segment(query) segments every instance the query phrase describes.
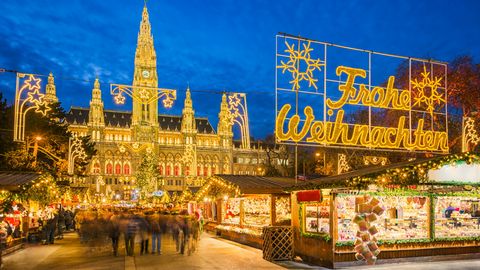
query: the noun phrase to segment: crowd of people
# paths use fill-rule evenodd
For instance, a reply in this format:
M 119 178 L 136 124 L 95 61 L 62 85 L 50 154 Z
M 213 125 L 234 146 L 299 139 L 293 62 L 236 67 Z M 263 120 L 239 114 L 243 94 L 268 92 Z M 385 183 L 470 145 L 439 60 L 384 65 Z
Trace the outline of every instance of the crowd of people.
M 191 255 L 195 250 L 202 230 L 203 221 L 199 213 L 190 215 L 185 211 L 177 215 L 169 214 L 165 212 L 121 210 L 91 210 L 78 212 L 75 216 L 75 221 L 80 237 L 82 243 L 88 245 L 94 250 L 103 247 L 107 241 L 111 243 L 113 256 L 118 256 L 119 252 L 119 245 L 123 236 L 126 256 L 135 256 L 135 246 L 138 245 L 138 250 L 140 255 L 153 254 L 162 255 L 162 236 L 169 233 L 175 242 L 176 251 L 181 254 Z

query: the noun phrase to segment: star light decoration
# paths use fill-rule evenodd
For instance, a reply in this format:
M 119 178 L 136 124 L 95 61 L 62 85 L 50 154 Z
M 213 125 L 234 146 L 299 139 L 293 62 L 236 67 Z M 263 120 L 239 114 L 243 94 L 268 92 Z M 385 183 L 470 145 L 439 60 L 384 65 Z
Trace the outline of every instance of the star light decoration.
M 463 139 L 462 146 L 462 152 L 465 152 L 470 151 L 470 147 L 471 145 L 475 146 L 480 142 L 480 138 L 475 128 L 475 122 L 473 118 L 469 117 L 465 117 L 463 121 L 464 121 L 463 136 L 462 141 Z
M 229 119 L 231 125 L 238 124 L 239 128 L 240 128 L 242 144 L 242 148 L 246 149 L 250 148 L 250 139 L 249 128 L 248 113 L 246 97 L 246 93 L 230 93 L 228 96 L 228 103 Z
M 121 105 L 125 104 L 126 99 L 125 95 L 127 95 L 133 99 L 144 104 L 149 104 L 163 98 L 162 103 L 165 108 L 171 108 L 176 97 L 176 90 L 170 89 L 150 87 L 140 86 L 136 86 L 116 84 L 110 84 L 110 92 L 114 97 L 115 103 Z
M 26 101 L 34 105 L 32 106 L 33 110 L 34 108 L 36 113 L 41 113 L 44 117 L 47 113 L 47 112 L 51 110 L 50 108 L 44 99 L 45 95 L 42 93 L 40 93 L 41 86 L 40 85 L 41 79 L 39 78 L 34 77 L 34 75 L 29 75 L 28 79 L 24 81 L 24 85 L 22 87 L 20 91 L 26 90 L 28 91 Z
M 40 92 L 41 88 L 41 79 L 32 74 L 17 73 L 17 82 L 26 77 L 28 78 L 23 81 L 23 85 L 19 88 L 18 82 L 16 88 L 15 102 L 14 125 L 14 141 L 24 141 L 25 125 L 25 120 L 26 114 L 29 110 L 33 110 L 41 115 L 46 116 L 51 109 L 49 105 L 45 99 L 45 94 Z M 26 105 L 30 103 L 30 106 Z
M 297 92 L 300 88 L 300 82 L 307 81 L 309 86 L 318 89 L 317 85 L 318 79 L 315 79 L 313 72 L 316 70 L 321 70 L 321 67 L 325 65 L 320 59 L 312 59 L 310 53 L 314 50 L 310 47 L 311 43 L 310 41 L 302 44 L 303 45 L 303 49 L 298 48 L 296 51 L 295 47 L 295 43 L 290 45 L 287 41 L 284 42 L 287 47 L 285 51 L 289 56 L 289 60 L 286 62 L 280 60 L 281 64 L 276 67 L 282 70 L 283 75 L 287 71 L 291 73 L 293 79 L 288 83 L 292 84 L 292 90 Z
M 411 80 L 411 82 L 413 89 L 417 90 L 416 96 L 414 98 L 414 102 L 413 106 L 423 106 L 426 110 L 432 117 L 436 107 L 436 105 L 440 105 L 445 103 L 446 101 L 442 93 L 438 93 L 438 87 L 441 86 L 442 77 L 435 77 L 432 79 L 429 72 L 427 72 L 425 64 L 423 67 L 423 71 L 421 74 L 422 80 L 418 81 L 416 77 L 415 80 Z

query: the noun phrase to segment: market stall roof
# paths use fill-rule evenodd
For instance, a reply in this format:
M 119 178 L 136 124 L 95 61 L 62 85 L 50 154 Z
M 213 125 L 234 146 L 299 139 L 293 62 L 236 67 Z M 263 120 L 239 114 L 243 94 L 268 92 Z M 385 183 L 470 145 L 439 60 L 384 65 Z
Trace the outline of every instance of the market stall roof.
M 480 154 L 475 152 L 467 152 L 465 153 L 453 154 L 421 159 L 396 163 L 385 166 L 377 166 L 364 168 L 359 170 L 353 171 L 338 175 L 315 179 L 308 181 L 302 182 L 296 185 L 286 188 L 286 190 L 302 190 L 328 188 L 361 188 L 371 184 L 378 184 L 379 177 L 385 180 L 384 185 L 420 185 L 424 184 L 445 185 L 465 185 L 462 181 L 444 182 L 433 179 L 431 173 L 441 168 L 453 167 L 458 169 L 459 164 L 464 164 L 473 171 L 480 163 Z M 475 180 L 472 184 L 480 185 L 480 181 Z
M 412 161 L 408 161 L 400 162 L 383 166 L 381 165 L 368 167 L 353 171 L 351 171 L 337 175 L 323 177 L 301 182 L 288 188 L 290 190 L 315 189 L 321 186 L 346 187 L 348 180 L 356 177 L 365 176 L 382 173 L 388 170 L 393 170 L 404 167 L 413 166 L 438 159 L 440 157 L 434 157 L 432 158 L 427 158 L 417 159 Z
M 239 175 L 215 175 L 218 177 L 235 185 L 239 187 L 241 194 L 266 194 L 283 193 L 284 188 L 292 186 L 294 183 L 294 178 L 278 177 L 263 177 L 259 176 Z
M 41 174 L 33 172 L 24 172 L 4 171 L 0 171 L 0 187 L 1 189 L 10 190 L 15 190 L 19 188 L 19 186 L 28 183 L 37 179 L 41 176 Z

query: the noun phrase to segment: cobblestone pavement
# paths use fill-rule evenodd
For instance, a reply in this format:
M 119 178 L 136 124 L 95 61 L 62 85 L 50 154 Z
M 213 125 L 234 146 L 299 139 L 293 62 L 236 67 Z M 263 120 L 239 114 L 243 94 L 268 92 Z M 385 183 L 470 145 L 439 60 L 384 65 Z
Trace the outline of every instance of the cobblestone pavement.
M 103 248 L 93 248 L 80 242 L 76 233 L 65 234 L 65 239 L 56 241 L 54 245 L 30 245 L 24 249 L 4 257 L 4 269 L 11 270 L 34 270 L 78 269 L 82 270 L 91 269 L 106 269 L 110 270 L 123 269 L 166 269 L 246 269 L 250 270 L 257 269 L 327 269 L 321 267 L 292 262 L 280 262 L 276 264 L 263 260 L 261 250 L 256 249 L 233 242 L 215 237 L 208 234 L 203 234 L 195 252 L 190 255 L 181 255 L 176 252 L 174 243 L 170 236 L 166 235 L 162 240 L 162 255 L 139 255 L 139 243 L 135 248 L 136 257 L 126 257 L 121 237 L 120 256 L 116 257 L 112 256 L 108 245 Z M 367 266 L 357 263 L 340 269 L 367 269 L 380 270 L 387 269 L 438 270 L 463 269 L 480 270 L 480 253 L 475 256 L 449 256 L 425 258 L 417 258 L 407 262 L 398 262 L 385 264 L 381 260 L 377 266 Z

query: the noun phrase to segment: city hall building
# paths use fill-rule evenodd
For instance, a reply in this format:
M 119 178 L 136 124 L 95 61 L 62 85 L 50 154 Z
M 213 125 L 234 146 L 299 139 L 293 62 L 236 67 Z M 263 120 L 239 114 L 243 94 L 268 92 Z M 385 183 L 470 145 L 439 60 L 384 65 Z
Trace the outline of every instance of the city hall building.
M 171 191 L 179 191 L 187 187 L 199 187 L 207 177 L 217 174 L 263 175 L 266 156 L 265 148 L 257 144 L 251 144 L 246 147 L 234 142 L 231 119 L 226 94 L 223 94 L 218 113 L 218 124 L 215 130 L 207 118 L 195 117 L 194 103 L 189 89 L 186 89 L 186 94 L 181 115 L 164 115 L 158 113 L 158 100 L 147 105 L 133 98 L 133 111 L 121 111 L 105 109 L 102 99 L 102 91 L 97 78 L 93 86 L 90 108 L 72 107 L 67 114 L 66 120 L 72 133 L 81 136 L 89 135 L 96 145 L 97 153 L 93 158 L 89 166 L 89 176 L 76 184 L 88 186 L 97 194 L 103 194 L 106 198 L 129 199 L 135 186 L 135 174 L 144 154 L 154 155 L 158 161 L 158 169 L 164 189 Z M 144 6 L 135 55 L 133 83 L 134 94 L 141 87 L 148 87 L 146 91 L 155 91 L 148 94 L 156 95 L 158 84 L 156 55 L 147 6 Z M 48 94 L 55 97 L 52 77 Z M 289 160 L 273 160 L 278 165 Z

